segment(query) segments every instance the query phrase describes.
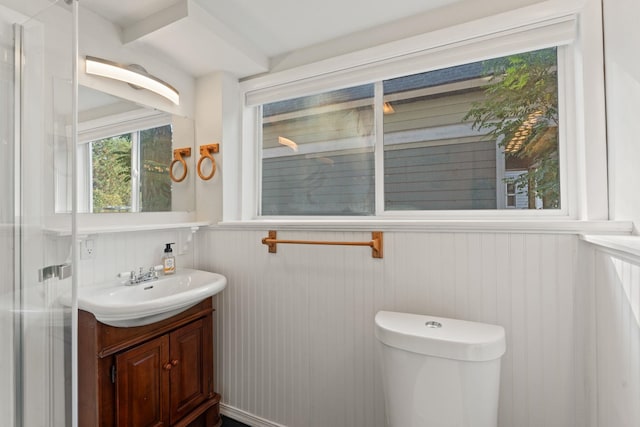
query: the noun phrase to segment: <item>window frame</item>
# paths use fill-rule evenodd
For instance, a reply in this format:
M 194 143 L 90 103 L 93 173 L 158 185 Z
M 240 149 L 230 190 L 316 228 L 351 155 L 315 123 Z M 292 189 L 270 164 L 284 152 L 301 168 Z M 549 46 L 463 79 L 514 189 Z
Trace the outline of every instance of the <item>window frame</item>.
M 585 175 L 594 159 L 589 159 L 585 131 L 581 128 L 588 120 L 584 116 L 592 116 L 603 127 L 604 123 L 599 110 L 589 115 L 577 105 L 585 96 L 584 91 L 589 80 L 603 86 L 597 74 L 587 75 L 585 59 L 599 54 L 581 45 L 580 33 L 577 23 L 582 17 L 574 10 L 568 11 L 559 7 L 557 11 L 533 22 L 524 18 L 516 11 L 509 13 L 514 19 L 509 27 L 490 18 L 469 24 L 434 32 L 377 49 L 369 49 L 370 57 L 363 60 L 364 54 L 340 57 L 242 82 L 240 88 L 243 105 L 243 142 L 241 152 L 242 175 L 239 181 L 226 180 L 225 190 L 235 186 L 241 196 L 241 202 L 232 207 L 224 206 L 223 223 L 268 221 L 295 222 L 302 220 L 320 223 L 329 223 L 344 220 L 360 222 L 404 220 L 537 220 L 551 220 L 606 219 L 601 211 L 590 214 L 585 195 L 589 192 Z M 376 215 L 352 217 L 305 216 L 264 216 L 260 215 L 261 139 L 261 103 L 277 101 L 362 84 L 380 82 L 375 97 L 382 97 L 381 80 L 527 51 L 558 46 L 558 71 L 559 111 L 561 122 L 559 138 L 560 164 L 561 208 L 556 210 L 518 210 L 514 209 L 443 211 L 385 211 L 383 193 L 383 146 L 379 142 L 375 146 Z M 376 109 L 376 139 L 382 140 L 382 110 Z M 606 203 L 607 193 L 598 188 L 596 193 L 589 196 L 590 202 Z M 595 175 L 606 176 L 606 160 L 598 159 Z M 350 61 L 360 62 L 354 66 Z M 603 142 L 597 148 L 601 151 Z

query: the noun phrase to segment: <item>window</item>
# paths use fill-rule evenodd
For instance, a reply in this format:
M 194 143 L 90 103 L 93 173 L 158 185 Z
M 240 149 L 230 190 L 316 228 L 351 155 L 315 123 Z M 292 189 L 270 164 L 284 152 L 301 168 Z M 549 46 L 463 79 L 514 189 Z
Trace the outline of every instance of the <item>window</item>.
M 534 196 L 524 189 L 518 187 L 517 182 L 526 172 L 526 170 L 514 170 L 505 172 L 506 205 L 506 208 L 521 209 L 525 209 L 529 207 L 531 203 L 535 203 L 537 208 L 541 207 L 539 198 L 531 199 Z
M 374 89 L 371 84 L 357 87 L 269 104 L 263 106 L 262 157 L 263 161 L 262 188 L 262 214 L 267 215 L 370 215 L 374 213 Z
M 391 212 L 520 209 L 558 210 L 561 206 L 559 109 L 558 102 L 558 48 L 548 48 L 383 80 L 369 84 L 263 104 L 261 118 L 261 215 L 378 215 Z
M 114 212 L 148 212 L 171 211 L 171 183 L 168 170 L 171 160 L 172 128 L 170 124 L 156 127 L 130 132 L 95 140 L 89 142 L 90 164 L 88 189 L 90 194 L 87 200 L 89 212 L 97 213 Z
M 507 11 L 499 16 L 491 16 L 445 28 L 429 28 L 422 34 L 288 69 L 242 80 L 238 87 L 242 111 L 241 128 L 229 120 L 227 136 L 233 137 L 236 129 L 242 132 L 238 137 L 242 143 L 225 147 L 226 170 L 223 181 L 223 223 L 266 221 L 290 222 L 295 227 L 312 221 L 320 227 L 363 227 L 381 220 L 389 227 L 412 227 L 406 220 L 411 219 L 417 228 L 436 226 L 434 221 L 468 220 L 471 225 L 488 220 L 482 227 L 493 227 L 493 219 L 510 220 L 515 230 L 528 221 L 554 221 L 562 229 L 567 220 L 604 220 L 608 219 L 606 141 L 602 53 L 596 40 L 599 36 L 578 25 L 580 19 L 593 19 L 594 10 L 560 2 L 553 2 Z M 316 198 L 313 207 L 294 203 L 291 182 L 281 185 L 279 191 L 289 198 L 287 205 L 270 202 L 265 180 L 277 160 L 280 176 L 285 176 L 286 162 L 325 156 L 334 164 L 352 153 L 353 147 L 318 153 L 302 151 L 303 145 L 293 137 L 281 133 L 280 154 L 262 143 L 268 127 L 287 120 L 286 113 L 270 114 L 279 106 L 298 99 L 297 119 L 319 112 L 304 107 L 305 102 L 339 90 L 343 94 L 362 86 L 373 87 L 372 116 L 372 154 L 366 154 L 374 169 L 360 176 L 373 190 L 360 190 L 349 205 L 334 209 Z M 505 78 L 509 73 L 497 73 L 495 79 L 481 73 L 478 77 L 413 87 L 393 87 L 393 83 L 421 75 L 433 78 L 448 71 L 452 73 L 478 64 L 480 72 L 494 67 L 509 71 L 507 60 L 514 59 L 513 67 L 527 63 L 516 58 L 528 55 L 535 61 L 552 60 L 543 69 L 557 90 L 546 89 L 544 100 L 554 100 L 554 108 L 532 109 L 533 103 L 519 104 L 526 107 L 494 119 L 470 99 L 470 107 L 478 106 L 476 111 L 458 112 L 459 119 L 414 129 L 393 128 L 392 122 L 399 119 L 414 99 L 444 102 L 445 98 L 481 95 L 494 83 L 531 81 Z M 418 176 L 408 162 L 417 160 L 415 153 L 460 161 L 462 154 L 454 156 L 456 150 L 471 146 L 471 141 L 493 145 L 473 154 L 473 168 L 460 168 L 479 185 L 458 188 L 460 194 L 467 192 L 467 196 L 439 200 L 438 188 L 448 184 L 449 195 L 455 190 L 454 183 L 463 185 L 463 173 L 456 180 L 426 181 L 429 175 Z M 392 157 L 405 154 L 405 163 L 392 170 Z M 329 125 L 317 130 L 315 148 L 322 147 L 320 134 L 333 128 Z M 507 195 L 507 183 L 513 183 L 515 201 Z M 487 175 L 490 162 L 495 166 L 494 181 Z M 317 174 L 297 176 L 297 182 L 313 179 Z M 347 106 L 348 98 L 336 98 L 335 103 Z M 505 127 L 492 129 L 489 125 L 501 121 Z M 528 138 L 524 151 L 518 137 Z M 298 190 L 297 199 L 304 199 L 304 190 Z M 444 105 L 431 110 L 446 112 Z M 356 199 L 364 194 L 368 195 L 366 201 Z M 296 153 L 284 144 L 299 148 Z M 403 174 L 393 177 L 388 175 L 399 171 Z M 439 206 L 435 203 L 446 202 L 448 206 Z

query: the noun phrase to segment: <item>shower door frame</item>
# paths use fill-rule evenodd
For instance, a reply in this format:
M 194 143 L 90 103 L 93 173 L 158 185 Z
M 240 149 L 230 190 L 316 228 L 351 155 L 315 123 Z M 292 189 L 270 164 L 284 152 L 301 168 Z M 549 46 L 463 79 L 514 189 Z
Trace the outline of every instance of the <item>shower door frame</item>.
M 24 422 L 23 417 L 24 410 L 23 399 L 24 394 L 23 379 L 24 375 L 23 356 L 23 325 L 21 309 L 23 307 L 22 288 L 22 238 L 21 234 L 22 220 L 22 179 L 21 175 L 22 153 L 22 95 L 23 75 L 22 58 L 23 52 L 22 47 L 23 29 L 22 25 L 15 23 L 13 27 L 14 41 L 13 45 L 14 53 L 14 73 L 13 77 L 14 89 L 13 93 L 14 119 L 13 133 L 14 139 L 14 149 L 13 153 L 14 163 L 13 202 L 12 209 L 14 213 L 13 232 L 13 253 L 14 257 L 13 278 L 14 311 L 13 318 L 13 351 L 14 359 L 13 363 L 14 385 L 13 403 L 14 411 L 13 417 L 15 426 L 22 426 Z
M 34 165 L 24 163 L 31 160 L 28 155 L 29 151 L 41 147 L 29 148 L 25 128 L 29 99 L 25 99 L 25 84 L 33 84 L 33 79 L 26 78 L 24 65 L 27 57 L 32 54 L 26 51 L 24 24 L 47 11 L 43 10 L 21 22 L 13 24 L 13 102 L 12 139 L 13 159 L 7 160 L 13 169 L 13 182 L 6 186 L 12 194 L 7 198 L 13 218 L 9 217 L 7 241 L 13 244 L 12 277 L 8 278 L 12 292 L 10 301 L 12 338 L 11 378 L 13 391 L 10 405 L 13 409 L 13 427 L 32 427 L 27 424 L 32 417 L 39 426 L 38 417 L 50 427 L 58 427 L 61 417 L 65 426 L 77 427 L 77 333 L 77 279 L 74 273 L 71 278 L 72 302 L 70 325 L 54 324 L 55 313 L 52 305 L 55 295 L 48 290 L 55 278 L 38 283 L 33 282 L 34 256 L 43 262 L 48 249 L 44 212 L 27 212 L 34 209 L 25 200 L 27 180 L 25 176 Z M 64 1 L 71 5 L 72 35 L 69 50 L 72 59 L 71 72 L 71 133 L 68 146 L 71 152 L 70 170 L 72 182 L 76 182 L 77 108 L 78 75 L 77 66 L 78 44 L 78 0 Z M 70 367 L 71 387 L 61 386 L 59 372 L 55 372 L 62 361 L 54 354 L 54 341 L 61 339 L 63 328 L 69 328 L 71 345 L 64 349 L 65 357 L 71 360 Z M 72 184 L 72 205 L 69 234 L 63 238 L 69 239 L 71 264 L 74 271 L 78 265 L 76 209 L 76 186 Z M 33 374 L 28 386 L 28 371 L 35 360 L 38 373 L 44 368 L 44 389 L 34 407 L 30 408 L 27 401 L 29 388 L 33 386 Z M 36 332 L 46 339 L 37 349 L 42 349 L 44 354 L 34 357 L 26 354 L 32 349 L 27 341 L 28 328 L 41 328 Z M 40 233 L 41 254 L 24 253 L 33 243 L 25 242 L 34 224 L 30 223 L 34 217 L 38 218 L 35 225 Z M 27 292 L 37 287 L 36 291 L 41 292 L 41 311 L 36 313 L 36 320 L 25 317 L 31 315 Z M 44 102 L 42 108 L 43 136 L 54 135 L 53 129 L 48 129 L 45 110 L 50 105 Z M 55 391 L 62 387 L 66 390 L 64 399 L 54 399 Z M 36 410 L 42 410 L 37 417 L 25 416 Z M 58 0 L 47 7 L 58 7 L 63 0 Z M 44 71 L 41 76 L 46 79 L 54 75 Z M 32 192 L 47 191 L 42 188 L 31 188 Z M 69 401 L 64 407 L 60 406 L 60 400 Z M 48 100 L 54 102 L 52 94 Z M 59 410 L 57 417 L 51 416 Z M 41 54 L 47 56 L 46 49 Z

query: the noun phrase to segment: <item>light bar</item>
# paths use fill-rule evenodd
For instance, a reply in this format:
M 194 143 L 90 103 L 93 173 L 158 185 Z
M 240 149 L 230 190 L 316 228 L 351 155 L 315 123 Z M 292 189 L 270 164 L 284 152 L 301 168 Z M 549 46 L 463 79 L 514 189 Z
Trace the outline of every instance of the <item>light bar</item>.
M 143 71 L 107 60 L 91 56 L 86 56 L 86 73 L 109 78 L 125 82 L 131 85 L 149 90 L 166 98 L 175 104 L 179 106 L 179 94 L 177 90 L 167 83 L 154 76 Z

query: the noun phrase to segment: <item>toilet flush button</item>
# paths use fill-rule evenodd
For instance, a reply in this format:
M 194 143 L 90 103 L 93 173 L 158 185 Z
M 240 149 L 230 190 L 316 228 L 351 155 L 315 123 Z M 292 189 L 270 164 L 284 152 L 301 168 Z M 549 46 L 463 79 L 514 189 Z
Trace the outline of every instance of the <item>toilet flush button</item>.
M 425 323 L 425 326 L 429 328 L 441 328 L 442 326 L 443 325 L 439 322 L 435 321 L 429 321 Z

